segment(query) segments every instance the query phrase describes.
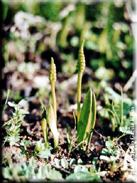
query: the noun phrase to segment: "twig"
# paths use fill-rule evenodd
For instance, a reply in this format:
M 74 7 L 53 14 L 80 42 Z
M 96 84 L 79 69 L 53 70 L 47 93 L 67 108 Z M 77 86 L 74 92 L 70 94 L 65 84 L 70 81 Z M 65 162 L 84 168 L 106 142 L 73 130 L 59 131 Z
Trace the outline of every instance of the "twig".
M 76 147 L 75 147 L 70 151 L 72 152 L 84 142 L 86 140 L 81 141 Z
M 65 173 L 69 174 L 71 173 L 63 168 L 57 167 L 55 165 L 51 165 L 52 167 Z
M 129 80 L 128 81 L 125 85 L 124 88 L 124 92 L 128 91 L 129 88 L 130 90 L 130 88 L 137 77 L 137 68 L 133 73 Z
M 100 136 L 105 142 L 107 138 L 102 135 L 94 129 L 92 129 L 93 131 L 94 132 Z
M 118 138 L 117 138 L 116 142 L 117 142 L 123 137 L 127 135 L 129 135 L 124 133 Z
M 3 108 L 3 113 L 5 111 L 7 103 L 8 103 L 9 93 L 10 95 L 10 89 L 8 89 L 7 94 L 6 100 Z

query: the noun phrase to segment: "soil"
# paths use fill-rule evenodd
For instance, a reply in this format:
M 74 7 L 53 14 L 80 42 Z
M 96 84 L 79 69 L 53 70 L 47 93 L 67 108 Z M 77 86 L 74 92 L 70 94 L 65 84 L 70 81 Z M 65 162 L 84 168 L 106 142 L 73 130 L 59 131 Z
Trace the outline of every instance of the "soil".
M 98 162 L 95 167 L 99 168 L 100 166 L 100 171 L 110 171 L 110 173 L 107 173 L 102 179 L 104 182 L 109 181 L 123 181 L 123 174 L 120 168 L 113 172 L 111 172 L 108 163 L 104 160 L 100 160 L 100 156 L 102 153 L 102 149 L 105 148 L 105 143 L 108 136 L 113 137 L 117 137 L 121 135 L 119 131 L 112 132 L 110 125 L 107 124 L 111 123 L 106 119 L 103 123 L 103 127 L 99 122 L 98 116 L 97 116 L 95 128 L 89 148 L 86 153 L 84 151 L 80 151 L 77 147 L 73 152 L 69 153 L 69 146 L 67 140 L 66 132 L 66 128 L 67 124 L 69 125 L 71 134 L 75 143 L 74 147 L 78 146 L 77 145 L 76 134 L 74 127 L 75 127 L 73 112 L 76 112 L 76 109 L 68 110 L 66 101 L 69 100 L 70 105 L 73 106 L 76 102 L 76 89 L 70 87 L 69 90 L 65 91 L 65 92 L 59 89 L 59 84 L 68 79 L 70 77 L 62 73 L 58 72 L 58 80 L 56 83 L 56 90 L 58 110 L 57 112 L 58 120 L 58 130 L 60 135 L 59 138 L 59 147 L 56 153 L 54 153 L 54 157 L 60 159 L 65 157 L 69 163 L 73 157 L 77 162 L 79 158 L 84 162 L 82 163 L 86 165 L 91 164 L 94 157 L 98 157 Z M 42 111 L 39 98 L 36 95 L 38 88 L 34 85 L 33 78 L 37 76 L 44 76 L 48 77 L 48 71 L 42 68 L 31 76 L 32 79 L 28 79 L 26 75 L 20 73 L 13 69 L 11 72 L 12 65 L 12 61 L 10 64 L 9 70 L 3 72 L 3 90 L 7 90 L 9 88 L 15 93 L 16 91 L 20 91 L 20 97 L 23 98 L 28 97 L 28 102 L 26 108 L 31 114 L 25 116 L 25 122 L 22 126 L 22 130 L 20 134 L 21 136 L 21 140 L 27 140 L 31 141 L 31 145 L 28 147 L 27 152 L 28 150 L 27 158 L 33 156 L 34 152 L 34 147 L 35 147 L 33 142 L 38 140 L 43 139 L 43 136 L 41 128 L 41 117 Z M 126 152 L 129 143 L 131 143 L 129 136 L 128 137 L 124 137 L 118 142 Z M 7 105 L 5 113 L 3 117 L 3 123 L 10 119 L 12 113 L 12 109 Z M 52 165 L 56 169 L 62 173 L 64 178 L 71 173 L 67 169 L 59 169 Z M 91 75 L 85 72 L 83 78 L 83 84 L 87 82 L 91 79 Z M 48 105 L 48 98 L 45 93 L 41 97 L 41 98 L 46 106 Z M 51 132 L 49 131 L 49 142 L 53 147 L 53 140 Z M 11 150 L 11 148 L 7 142 L 3 150 Z M 103 105 L 103 100 L 100 94 L 99 100 Z M 37 158 L 37 163 L 45 160 Z M 6 134 L 3 129 L 2 135 L 5 136 Z M 13 161 L 17 161 L 13 156 L 12 156 Z M 3 105 L 6 99 L 3 98 Z M 19 100 L 14 100 L 16 104 Z M 16 146 L 16 151 L 20 150 Z M 74 166 L 68 168 L 74 169 Z M 57 67 L 59 72 L 61 70 Z M 83 96 L 82 100 L 85 98 Z M 51 160 L 49 158 L 49 163 Z

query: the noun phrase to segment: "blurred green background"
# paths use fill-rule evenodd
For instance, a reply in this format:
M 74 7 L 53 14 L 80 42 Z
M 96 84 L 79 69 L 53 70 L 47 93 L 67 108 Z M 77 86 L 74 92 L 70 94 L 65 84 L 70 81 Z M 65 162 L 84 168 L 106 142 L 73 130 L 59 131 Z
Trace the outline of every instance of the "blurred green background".
M 131 76 L 133 71 L 133 38 L 131 30 L 129 17 L 125 7 L 125 1 L 103 1 L 92 3 L 89 1 L 79 3 L 73 2 L 54 1 L 50 2 L 42 1 L 10 1 L 2 0 L 3 8 L 3 38 L 2 42 L 3 50 L 3 56 L 6 68 L 9 62 L 18 63 L 17 70 L 22 73 L 27 66 L 28 72 L 35 72 L 42 68 L 48 70 L 50 63 L 50 58 L 54 57 L 58 73 L 64 73 L 64 79 L 67 72 L 67 77 L 72 76 L 76 71 L 76 64 L 78 55 L 79 43 L 84 37 L 85 41 L 84 51 L 87 67 L 92 70 L 91 78 L 96 79 L 97 83 L 96 85 L 101 81 L 110 82 L 112 86 L 118 82 L 123 88 Z M 86 78 L 82 78 L 87 82 Z M 133 97 L 133 93 L 130 95 Z M 35 65 L 37 63 L 40 65 Z

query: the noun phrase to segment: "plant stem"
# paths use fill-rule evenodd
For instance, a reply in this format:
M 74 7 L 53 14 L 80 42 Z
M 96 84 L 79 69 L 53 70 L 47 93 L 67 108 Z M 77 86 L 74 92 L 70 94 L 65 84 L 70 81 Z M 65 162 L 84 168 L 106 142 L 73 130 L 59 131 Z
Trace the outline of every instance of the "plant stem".
M 79 120 L 80 114 L 80 109 L 81 95 L 81 85 L 82 77 L 82 73 L 78 73 L 78 79 L 77 92 L 77 125 Z
M 57 149 L 58 147 L 59 141 L 59 137 L 58 132 L 57 134 L 53 134 L 54 140 L 54 149 Z
M 70 151 L 72 152 L 84 142 L 84 140 L 82 141 L 75 147 Z
M 107 139 L 106 137 L 102 135 L 97 131 L 93 128 L 92 131 L 99 135 L 105 142 Z
M 70 174 L 70 172 L 61 167 L 60 169 L 60 167 L 56 167 L 56 166 L 52 164 L 52 168 L 53 167 L 58 170 L 59 170 L 64 173 Z
M 49 74 L 49 78 L 51 86 L 52 99 L 53 105 L 54 116 L 56 121 L 56 126 L 57 124 L 57 120 L 56 105 L 56 98 L 55 89 L 56 75 L 56 65 L 54 64 L 54 60 L 52 56 L 51 61 L 51 65 Z
M 47 134 L 47 122 L 45 118 L 43 118 L 42 121 L 41 120 L 43 134 L 45 143 L 47 144 L 48 143 Z
M 3 113 L 5 111 L 7 103 L 8 103 L 9 93 L 10 95 L 10 89 L 8 89 L 6 99 L 3 109 Z
M 129 134 L 125 134 L 125 133 L 121 135 L 116 141 L 117 142 L 123 137 Z
M 122 86 L 121 89 L 121 125 L 120 125 L 122 128 L 123 124 L 123 95 Z
M 55 81 L 51 82 L 51 89 L 52 95 L 53 107 L 54 115 L 56 120 L 56 124 L 57 124 L 57 120 L 56 107 L 56 100 L 55 87 L 55 82 L 53 82 Z

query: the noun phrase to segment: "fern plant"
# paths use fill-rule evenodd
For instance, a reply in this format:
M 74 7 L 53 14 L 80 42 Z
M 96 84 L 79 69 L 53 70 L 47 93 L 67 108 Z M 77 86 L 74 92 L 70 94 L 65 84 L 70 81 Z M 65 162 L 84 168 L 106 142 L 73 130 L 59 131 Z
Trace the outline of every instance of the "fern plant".
M 83 49 L 84 45 L 84 40 L 82 40 L 79 51 L 78 56 L 78 60 L 77 64 L 78 74 L 77 94 L 77 133 L 78 137 L 77 137 L 79 144 L 83 144 L 85 141 L 86 145 L 90 142 L 90 141 L 92 134 L 92 129 L 93 129 L 95 125 L 96 115 L 96 99 L 95 95 L 91 89 L 90 87 L 85 98 L 82 108 L 80 108 L 81 100 L 81 91 L 82 79 L 82 75 L 84 71 L 85 67 L 85 58 Z M 43 110 L 42 127 L 44 137 L 46 144 L 47 142 L 47 123 L 52 133 L 54 141 L 54 148 L 57 148 L 59 143 L 59 134 L 57 128 L 57 114 L 55 89 L 56 73 L 56 67 L 54 63 L 54 59 L 52 57 L 51 60 L 51 65 L 49 75 L 49 79 L 51 84 L 52 100 L 52 105 L 50 104 L 48 108 L 48 113 L 46 116 L 46 109 L 44 108 Z
M 57 115 L 56 98 L 55 90 L 56 74 L 56 66 L 54 62 L 54 60 L 55 59 L 51 58 L 51 65 L 49 73 L 49 78 L 51 86 L 52 100 L 52 106 L 50 103 L 48 108 L 48 112 L 46 115 L 46 109 L 44 105 L 43 107 L 42 120 L 41 124 L 44 138 L 46 145 L 48 142 L 48 125 L 52 133 L 54 141 L 54 147 L 55 149 L 58 148 L 59 138 L 59 134 L 57 128 Z
M 49 74 L 49 78 L 51 86 L 52 98 L 53 105 L 54 115 L 57 122 L 57 114 L 56 109 L 57 111 L 56 106 L 56 98 L 55 89 L 56 75 L 56 65 L 55 65 L 53 57 L 51 59 L 51 65 Z
M 85 58 L 83 50 L 84 44 L 84 40 L 83 40 L 80 46 L 80 50 L 79 51 L 77 67 L 78 69 L 78 77 L 77 94 L 77 124 L 78 142 L 80 143 L 84 141 L 85 141 L 86 145 L 88 144 L 91 138 L 92 134 L 91 132 L 95 125 L 96 115 L 96 100 L 95 96 L 90 87 L 88 91 L 82 107 L 80 110 L 81 94 L 81 88 L 82 74 L 84 70 L 85 66 Z

